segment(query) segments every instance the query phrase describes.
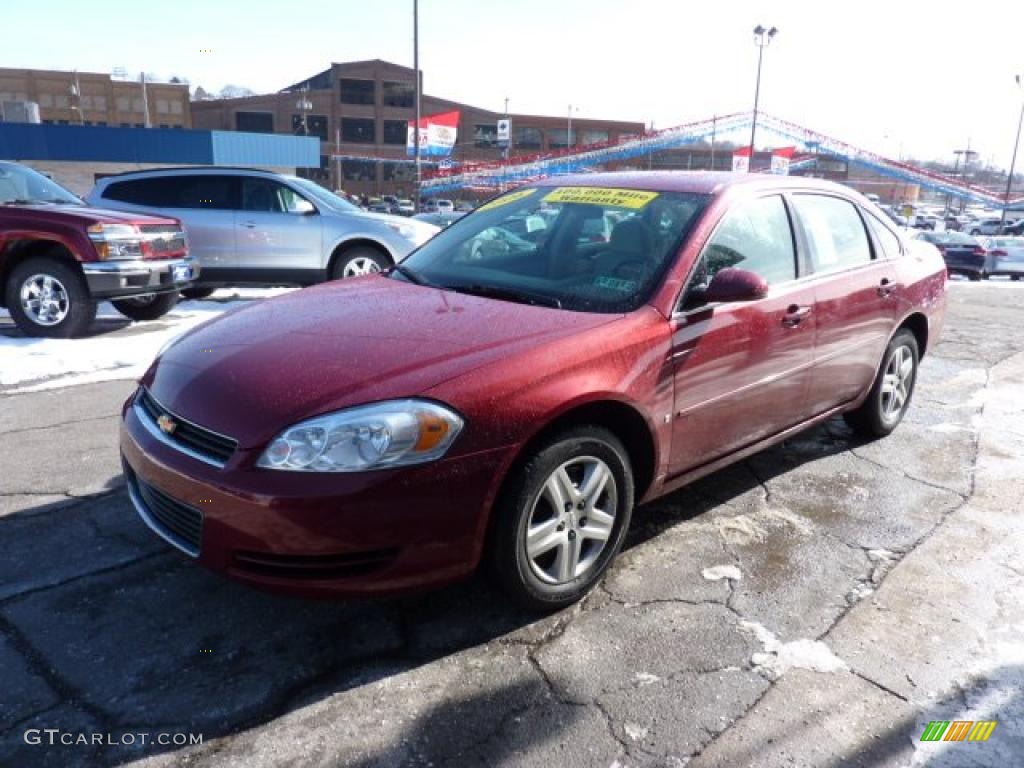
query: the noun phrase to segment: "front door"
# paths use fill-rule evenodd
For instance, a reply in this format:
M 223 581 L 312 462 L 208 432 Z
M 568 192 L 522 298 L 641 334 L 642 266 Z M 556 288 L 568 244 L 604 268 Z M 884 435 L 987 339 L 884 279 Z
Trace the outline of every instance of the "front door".
M 677 475 L 788 428 L 806 418 L 805 405 L 814 351 L 814 289 L 799 279 L 796 247 L 787 206 L 779 194 L 736 203 L 722 218 L 704 249 L 679 310 L 673 319 L 672 355 L 675 367 L 675 400 L 670 475 Z M 711 305 L 695 303 L 693 286 L 705 285 L 719 269 L 733 266 L 756 272 L 769 282 L 769 294 L 761 300 Z
M 324 277 L 317 272 L 323 268 L 322 249 L 322 223 L 315 207 L 291 188 L 274 180 L 257 177 L 241 177 L 241 208 L 236 215 L 236 244 L 238 279 L 245 282 L 316 282 Z

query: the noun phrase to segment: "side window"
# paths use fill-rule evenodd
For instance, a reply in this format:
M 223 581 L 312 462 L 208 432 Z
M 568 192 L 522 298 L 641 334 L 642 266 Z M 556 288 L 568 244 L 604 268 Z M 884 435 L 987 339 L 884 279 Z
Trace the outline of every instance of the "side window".
M 875 238 L 880 244 L 885 257 L 890 259 L 897 258 L 901 255 L 902 250 L 899 238 L 882 222 L 871 213 L 865 212 L 865 218 Z
M 236 206 L 235 182 L 232 176 L 212 175 L 183 176 L 167 177 L 178 185 L 178 207 L 196 209 L 233 210 Z
M 151 206 L 157 208 L 173 208 L 179 206 L 176 178 L 171 177 L 152 178 L 131 180 L 111 183 L 102 194 L 104 198 L 142 206 Z
M 277 185 L 265 179 L 244 177 L 241 180 L 241 209 L 246 211 L 259 212 L 282 212 L 281 202 L 277 190 Z
M 740 203 L 727 212 L 704 249 L 695 279 L 695 285 L 708 284 L 718 271 L 726 267 L 737 267 L 755 272 L 772 284 L 782 283 L 796 278 L 796 255 L 791 227 L 782 196 L 776 195 Z
M 846 269 L 869 263 L 872 258 L 868 237 L 863 223 L 853 204 L 843 199 L 822 195 L 798 194 L 793 196 L 796 212 L 804 227 L 809 241 L 814 272 L 825 272 Z
M 300 214 L 312 213 L 316 210 L 315 206 L 307 199 L 291 188 L 282 184 L 275 184 L 277 196 L 280 208 L 287 213 Z

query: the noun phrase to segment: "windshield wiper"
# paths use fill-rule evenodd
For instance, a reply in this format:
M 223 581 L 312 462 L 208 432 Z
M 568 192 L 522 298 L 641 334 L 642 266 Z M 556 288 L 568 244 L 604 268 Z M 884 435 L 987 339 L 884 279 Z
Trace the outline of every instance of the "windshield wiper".
M 36 200 L 16 199 L 11 200 L 3 201 L 3 205 L 30 205 L 44 203 L 49 201 Z
M 472 284 L 468 285 L 452 285 L 440 286 L 446 289 L 461 293 L 539 306 L 561 309 L 562 305 L 561 301 L 554 297 L 513 288 L 479 284 Z
M 420 274 L 412 269 L 401 264 L 394 264 L 389 271 L 393 272 L 397 272 L 405 277 L 411 282 L 421 286 L 436 287 Z

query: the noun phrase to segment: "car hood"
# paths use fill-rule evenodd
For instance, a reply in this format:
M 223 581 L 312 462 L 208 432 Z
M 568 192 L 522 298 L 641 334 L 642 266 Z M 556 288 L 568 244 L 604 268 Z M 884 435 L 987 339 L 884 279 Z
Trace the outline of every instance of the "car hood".
M 263 445 L 283 428 L 302 419 L 357 404 L 419 395 L 435 386 L 487 364 L 565 336 L 613 321 L 618 315 L 579 313 L 458 294 L 377 276 L 318 285 L 227 313 L 185 334 L 157 360 L 143 380 L 155 398 L 177 415 L 238 440 L 242 448 Z
M 113 210 L 85 205 L 63 204 L 42 204 L 38 205 L 10 206 L 6 208 L 32 212 L 32 217 L 44 220 L 50 219 L 66 221 L 70 218 L 79 220 L 87 224 L 98 223 L 121 223 L 171 225 L 177 225 L 176 219 L 171 218 L 154 216 L 146 214 Z

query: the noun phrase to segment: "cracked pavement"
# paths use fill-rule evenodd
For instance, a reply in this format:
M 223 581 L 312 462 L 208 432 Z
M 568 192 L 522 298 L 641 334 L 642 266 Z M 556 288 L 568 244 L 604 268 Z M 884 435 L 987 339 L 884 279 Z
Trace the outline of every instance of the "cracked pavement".
M 834 420 L 636 511 L 625 550 L 597 589 L 576 607 L 539 619 L 511 608 L 483 578 L 430 594 L 382 602 L 318 602 L 266 595 L 213 576 L 170 550 L 136 519 L 123 490 L 116 447 L 117 413 L 133 382 L 111 382 L 0 398 L 0 529 L 6 555 L 0 562 L 0 765 L 439 766 L 1009 765 L 1024 752 L 1024 402 L 1024 306 L 1019 285 L 953 283 L 944 340 L 925 359 L 911 410 L 896 434 L 878 442 L 857 443 L 841 420 Z M 73 733 L 198 733 L 204 743 L 186 748 L 135 744 L 49 746 L 24 743 L 27 728 L 56 728 Z M 916 742 L 930 719 L 998 719 L 989 743 L 937 745 Z

